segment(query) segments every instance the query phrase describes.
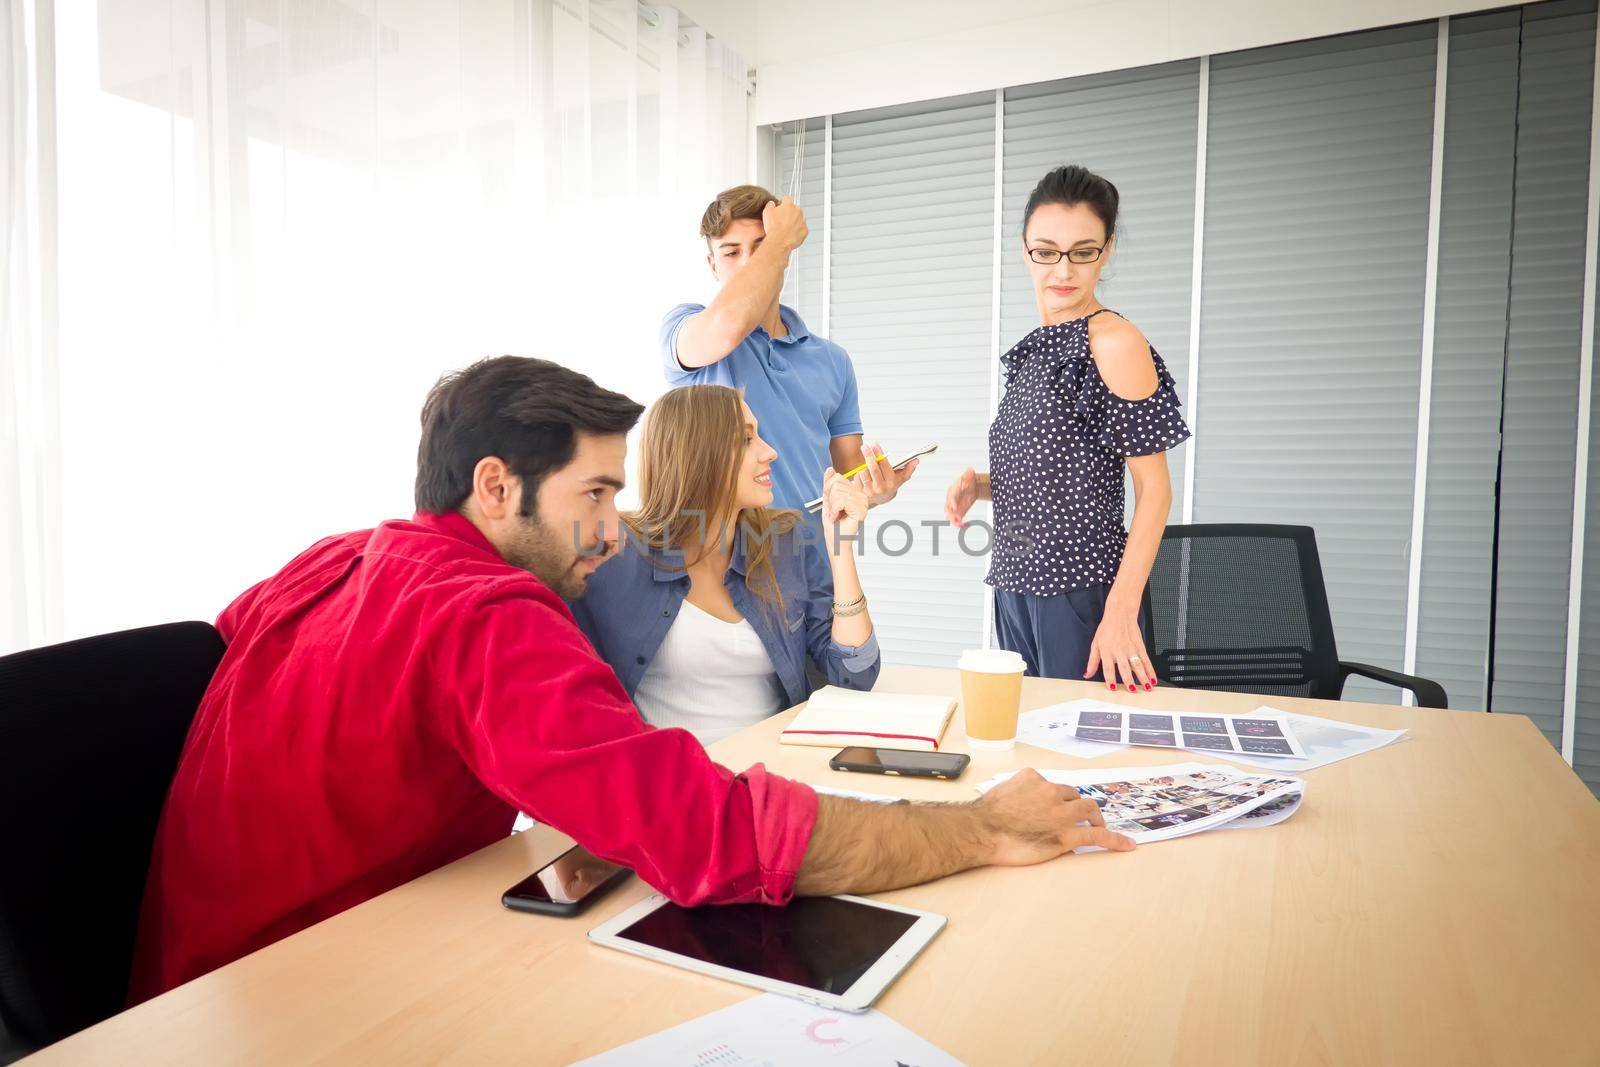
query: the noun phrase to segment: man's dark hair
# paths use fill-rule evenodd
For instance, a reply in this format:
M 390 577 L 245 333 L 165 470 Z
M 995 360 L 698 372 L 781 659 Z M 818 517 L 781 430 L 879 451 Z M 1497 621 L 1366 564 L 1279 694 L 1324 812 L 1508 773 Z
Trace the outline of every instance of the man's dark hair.
M 471 495 L 474 469 L 483 457 L 498 456 L 522 480 L 521 515 L 533 515 L 538 488 L 547 475 L 569 464 L 576 450 L 576 433 L 625 434 L 635 426 L 644 408 L 623 394 L 601 388 L 591 378 L 547 360 L 505 355 L 486 359 L 443 377 L 432 387 L 422 410 L 415 497 L 416 510 L 437 515 L 458 510 Z

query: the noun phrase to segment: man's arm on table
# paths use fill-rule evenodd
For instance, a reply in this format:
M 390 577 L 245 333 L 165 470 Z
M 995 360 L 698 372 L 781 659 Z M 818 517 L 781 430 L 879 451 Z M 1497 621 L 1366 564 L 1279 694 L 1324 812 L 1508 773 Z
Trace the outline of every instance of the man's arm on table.
M 987 865 L 1019 866 L 1042 862 L 1087 844 L 1122 852 L 1135 847 L 1129 838 L 1106 829 L 1098 805 L 1069 787 L 1052 784 L 1032 770 L 1025 770 L 993 789 L 979 801 L 963 804 L 880 804 L 819 795 L 818 818 L 796 882 L 795 895 L 827 895 L 837 893 L 873 893 L 925 882 L 970 868 Z
M 754 767 L 738 774 L 716 764 L 686 730 L 655 730 L 642 722 L 610 668 L 596 656 L 563 606 L 542 585 L 538 596 L 518 582 L 467 611 L 438 658 L 440 701 L 456 708 L 447 727 L 467 767 L 492 791 L 606 859 L 631 867 L 647 882 L 678 903 L 785 902 L 792 893 L 871 892 L 915 883 L 987 863 L 1036 863 L 1082 843 L 1131 848 L 1120 836 L 1076 823 L 1101 819 L 1097 808 L 1070 790 L 1024 772 L 973 804 L 888 806 L 816 796 L 809 788 Z
M 680 367 L 691 369 L 711 365 L 728 356 L 762 321 L 779 297 L 791 253 L 803 243 L 808 232 L 802 211 L 786 196 L 781 202 L 767 204 L 763 214 L 764 237 L 747 264 L 722 286 L 708 307 L 684 320 L 676 333 L 675 354 Z M 713 238 L 711 256 L 720 254 Z

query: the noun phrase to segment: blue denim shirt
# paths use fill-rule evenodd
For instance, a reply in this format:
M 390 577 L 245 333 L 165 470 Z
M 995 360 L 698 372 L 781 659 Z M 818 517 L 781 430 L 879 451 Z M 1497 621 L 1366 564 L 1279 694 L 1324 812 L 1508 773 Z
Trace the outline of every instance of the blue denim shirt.
M 776 536 L 771 559 L 784 603 L 781 613 L 750 591 L 746 583 L 745 533 L 742 527 L 736 537 L 725 581 L 734 605 L 757 633 L 775 668 L 790 707 L 809 698 L 810 692 L 805 663 L 808 655 L 832 685 L 870 691 L 880 670 L 880 655 L 875 633 L 860 647 L 843 646 L 832 638 L 833 575 L 818 534 L 810 537 L 801 528 Z M 650 551 L 630 539 L 616 556 L 599 566 L 589 580 L 586 595 L 569 603 L 578 624 L 600 655 L 613 669 L 631 699 L 676 618 L 691 585 L 680 555 Z

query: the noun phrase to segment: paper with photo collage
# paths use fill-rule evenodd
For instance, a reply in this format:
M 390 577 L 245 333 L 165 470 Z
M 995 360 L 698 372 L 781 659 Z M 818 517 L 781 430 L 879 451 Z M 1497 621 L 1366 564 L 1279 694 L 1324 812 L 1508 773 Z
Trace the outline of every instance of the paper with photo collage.
M 1298 778 L 1260 774 L 1249 774 L 1221 764 L 1186 763 L 1160 766 L 1039 771 L 1049 781 L 1074 787 L 1081 796 L 1097 801 L 1108 828 L 1144 844 L 1211 830 L 1270 826 L 1283 821 L 1299 810 L 1306 784 Z M 1008 772 L 979 783 L 976 788 L 983 794 L 1012 776 Z M 1093 845 L 1076 851 L 1097 850 Z
M 1225 715 L 1156 711 L 1141 711 L 1096 701 L 1074 701 L 1071 735 L 1074 741 L 1106 744 L 1137 745 L 1182 749 L 1219 755 L 1242 754 L 1261 757 L 1304 758 L 1306 754 L 1291 725 L 1282 715 Z

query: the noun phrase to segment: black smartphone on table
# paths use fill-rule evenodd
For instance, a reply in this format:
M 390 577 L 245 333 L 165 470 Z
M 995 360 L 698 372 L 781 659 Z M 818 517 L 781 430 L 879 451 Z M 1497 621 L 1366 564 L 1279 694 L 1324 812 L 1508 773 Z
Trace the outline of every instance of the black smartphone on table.
M 549 915 L 568 916 L 576 915 L 628 877 L 631 870 L 596 857 L 580 846 L 575 846 L 502 894 L 502 905 L 511 909 Z
M 831 759 L 829 764 L 834 770 L 947 779 L 956 779 L 963 773 L 970 761 L 970 756 L 964 753 L 947 753 L 886 749 L 856 746 L 844 748 Z

